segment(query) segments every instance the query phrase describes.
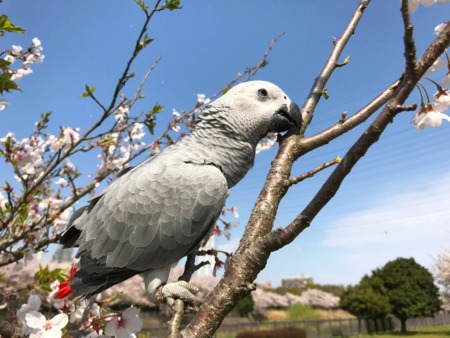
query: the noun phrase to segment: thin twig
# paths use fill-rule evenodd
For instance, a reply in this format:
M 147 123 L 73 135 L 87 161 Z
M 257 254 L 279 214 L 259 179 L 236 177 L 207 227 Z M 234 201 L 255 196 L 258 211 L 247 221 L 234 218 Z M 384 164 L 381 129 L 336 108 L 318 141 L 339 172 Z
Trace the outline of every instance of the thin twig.
M 340 158 L 336 158 L 328 162 L 323 163 L 315 168 L 305 173 L 289 179 L 290 186 L 298 183 L 308 178 L 312 177 L 319 172 L 327 168 L 340 162 Z
M 316 79 L 302 108 L 303 123 L 299 134 L 303 136 L 305 131 L 312 119 L 314 111 L 322 95 L 322 92 L 328 80 L 335 69 L 344 48 L 354 33 L 358 24 L 360 21 L 364 12 L 370 1 L 361 1 L 358 7 L 340 38 L 335 40 L 334 47 L 324 67 L 319 75 Z
M 408 0 L 402 0 L 401 5 L 401 11 L 404 27 L 404 35 L 403 39 L 404 43 L 404 54 L 406 65 L 406 72 L 415 72 L 416 56 L 416 49 L 413 34 L 413 27 L 410 16 L 409 11 L 409 7 Z

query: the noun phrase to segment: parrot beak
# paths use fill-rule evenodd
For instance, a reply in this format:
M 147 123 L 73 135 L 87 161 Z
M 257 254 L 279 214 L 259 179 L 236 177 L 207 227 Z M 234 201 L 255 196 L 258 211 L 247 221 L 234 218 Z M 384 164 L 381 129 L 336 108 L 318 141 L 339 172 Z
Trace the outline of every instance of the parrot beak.
M 300 128 L 302 120 L 301 112 L 299 108 L 295 102 L 291 102 L 289 107 L 285 104 L 282 105 L 279 110 L 277 110 L 272 118 L 269 128 L 269 131 L 274 132 L 283 132 L 295 128 L 296 131 Z

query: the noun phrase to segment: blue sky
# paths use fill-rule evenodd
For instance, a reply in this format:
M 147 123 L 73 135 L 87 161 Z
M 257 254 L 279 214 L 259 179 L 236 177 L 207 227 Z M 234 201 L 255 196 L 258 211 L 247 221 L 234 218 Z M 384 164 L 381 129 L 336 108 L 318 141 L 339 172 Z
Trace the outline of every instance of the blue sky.
M 450 125 L 418 132 L 409 124 L 414 113 L 403 113 L 388 129 L 381 139 L 352 171 L 336 196 L 303 234 L 289 246 L 273 254 L 258 281 L 268 280 L 279 286 L 281 278 L 307 274 L 320 283 L 355 284 L 363 275 L 397 257 L 415 257 L 418 262 L 431 269 L 436 254 L 449 247 L 450 229 Z M 194 106 L 198 92 L 210 95 L 218 91 L 240 71 L 259 62 L 271 39 L 281 32 L 285 32 L 268 58 L 269 65 L 254 78 L 274 82 L 301 106 L 332 48 L 332 38 L 341 34 L 358 3 L 350 0 L 296 1 L 217 1 L 182 1 L 183 10 L 157 14 L 147 34 L 155 40 L 140 56 L 132 68 L 138 75 L 123 92 L 130 97 L 147 70 L 158 56 L 163 57 L 142 92 L 147 97 L 135 107 L 137 112 L 150 108 L 157 102 L 165 107 L 159 127 L 163 127 L 172 116 L 172 108 L 181 111 Z M 30 133 L 39 114 L 48 111 L 54 112 L 50 130 L 57 134 L 60 125 L 86 129 L 100 113 L 93 101 L 79 98 L 86 84 L 97 87 L 96 95 L 101 101 L 109 102 L 116 82 L 123 70 L 144 17 L 133 0 L 59 1 L 40 0 L 36 1 L 6 0 L 0 7 L 14 23 L 26 29 L 26 35 L 7 35 L 1 39 L 2 49 L 10 48 L 12 44 L 27 46 L 35 36 L 42 41 L 45 63 L 33 67 L 33 74 L 21 80 L 22 93 L 7 95 L 11 107 L 1 113 L 0 138 L 11 130 L 20 139 Z M 398 77 L 403 69 L 402 26 L 398 0 L 372 2 L 342 57 L 351 56 L 350 64 L 337 70 L 327 86 L 331 99 L 321 101 L 306 135 L 311 135 L 335 123 L 345 110 L 351 115 Z M 266 175 L 275 149 L 258 155 L 255 166 L 243 181 L 233 189 L 228 204 L 238 206 L 240 226 L 234 229 L 231 241 L 220 239 L 216 242 L 222 248 L 235 248 Z M 285 226 L 302 210 L 323 183 L 330 171 L 326 171 L 290 190 L 280 207 L 275 226 Z M 434 26 L 448 19 L 448 5 L 436 5 L 429 8 L 420 7 L 413 15 L 418 54 L 422 53 L 434 37 Z M 364 128 L 363 126 L 324 147 L 305 156 L 294 166 L 293 174 L 300 174 L 345 153 Z M 93 159 L 78 158 L 76 163 L 85 174 L 94 172 L 97 162 Z M 11 180 L 4 166 L 0 164 L 0 181 Z M 415 93 L 407 103 L 420 103 Z M 435 90 L 425 82 L 432 94 Z M 149 134 L 145 142 L 152 142 Z

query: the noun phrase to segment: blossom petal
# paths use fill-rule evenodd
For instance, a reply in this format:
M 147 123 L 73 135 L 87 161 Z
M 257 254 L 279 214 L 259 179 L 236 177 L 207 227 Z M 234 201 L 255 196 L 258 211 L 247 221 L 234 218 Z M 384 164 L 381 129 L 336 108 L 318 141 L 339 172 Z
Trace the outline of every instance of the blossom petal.
M 54 317 L 49 321 L 52 327 L 52 328 L 56 328 L 61 329 L 65 327 L 68 323 L 69 319 L 67 314 L 63 313 L 62 313 L 60 314 L 59 314 Z
M 105 334 L 108 336 L 115 336 L 116 333 L 119 327 L 119 323 L 117 319 L 118 318 L 113 318 L 106 324 L 105 329 Z
M 46 322 L 46 319 L 44 315 L 39 312 L 35 311 L 31 311 L 25 315 L 25 319 L 27 326 L 33 329 L 39 329 L 43 328 Z

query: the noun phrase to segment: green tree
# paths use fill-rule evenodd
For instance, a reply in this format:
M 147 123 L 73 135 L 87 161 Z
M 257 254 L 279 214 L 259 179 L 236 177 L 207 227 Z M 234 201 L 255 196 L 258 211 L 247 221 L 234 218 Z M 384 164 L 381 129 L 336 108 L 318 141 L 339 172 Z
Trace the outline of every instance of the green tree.
M 348 287 L 341 295 L 340 304 L 341 308 L 349 312 L 358 318 L 358 330 L 360 336 L 361 334 L 361 323 L 363 319 L 377 319 L 386 317 L 391 311 L 391 307 L 382 281 L 378 278 L 365 275 L 357 285 Z
M 438 289 L 434 283 L 433 275 L 425 268 L 419 264 L 412 258 L 407 259 L 403 258 L 399 258 L 390 262 L 383 267 L 374 271 L 372 278 L 379 278 L 382 282 L 391 307 L 391 313 L 397 317 L 401 322 L 401 332 L 407 332 L 406 321 L 409 318 L 431 316 L 440 310 L 441 305 L 438 295 Z
M 247 317 L 253 312 L 254 308 L 254 302 L 251 294 L 250 294 L 243 298 L 236 304 L 235 309 L 242 317 Z

